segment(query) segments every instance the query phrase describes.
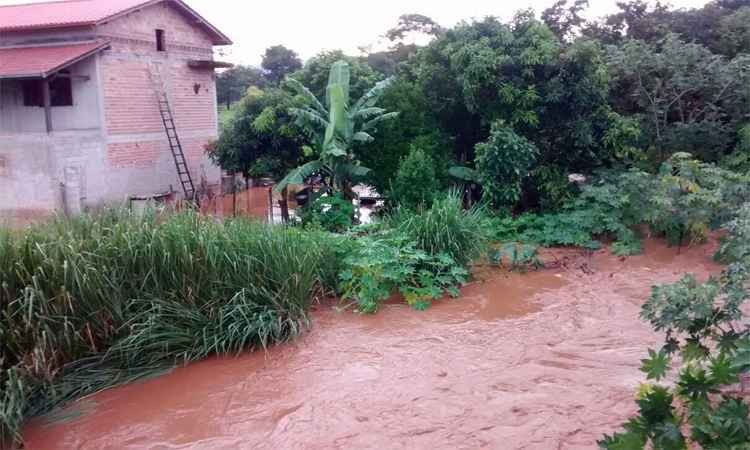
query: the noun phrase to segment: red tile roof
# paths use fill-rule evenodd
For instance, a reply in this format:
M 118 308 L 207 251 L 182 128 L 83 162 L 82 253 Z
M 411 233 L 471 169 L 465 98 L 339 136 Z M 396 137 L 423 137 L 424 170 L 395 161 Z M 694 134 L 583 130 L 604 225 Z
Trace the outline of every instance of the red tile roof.
M 63 0 L 39 3 L 4 6 L 0 6 L 0 31 L 11 31 L 34 30 L 63 28 L 85 26 L 93 26 L 108 21 L 137 9 L 164 1 L 167 1 L 178 9 L 192 18 L 213 37 L 215 45 L 231 45 L 231 40 L 208 22 L 182 0 Z
M 47 46 L 0 48 L 0 79 L 17 78 L 41 78 L 46 77 L 75 63 L 109 46 L 108 42 L 86 42 L 70 44 Z

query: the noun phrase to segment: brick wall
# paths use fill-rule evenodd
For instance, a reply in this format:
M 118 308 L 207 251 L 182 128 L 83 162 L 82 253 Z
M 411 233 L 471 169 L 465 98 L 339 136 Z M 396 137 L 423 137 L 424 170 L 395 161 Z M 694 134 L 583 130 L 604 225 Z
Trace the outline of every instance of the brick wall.
M 186 19 L 180 12 L 168 6 L 166 2 L 145 8 L 97 28 L 97 35 L 112 42 L 111 49 L 102 54 L 100 62 L 108 159 L 113 168 L 138 174 L 141 190 L 148 188 L 152 192 L 162 192 L 170 185 L 178 186 L 177 177 L 163 126 L 156 94 L 149 73 L 156 64 L 160 69 L 164 85 L 170 100 L 175 122 L 194 181 L 199 182 L 203 167 L 211 183 L 218 182 L 220 171 L 211 165 L 203 150 L 206 144 L 217 137 L 215 79 L 213 70 L 193 70 L 186 65 L 190 59 L 213 59 L 211 38 L 202 29 Z M 165 30 L 167 51 L 159 53 L 156 49 L 155 29 Z
M 160 154 L 164 149 L 161 141 L 142 141 L 138 142 L 114 143 L 108 144 L 108 158 L 112 166 L 118 168 L 146 168 L 154 166 L 158 162 Z
M 102 59 L 103 89 L 106 129 L 109 134 L 135 134 L 163 132 L 163 126 L 158 107 L 156 94 L 148 76 L 148 64 L 144 62 L 121 59 L 108 55 Z

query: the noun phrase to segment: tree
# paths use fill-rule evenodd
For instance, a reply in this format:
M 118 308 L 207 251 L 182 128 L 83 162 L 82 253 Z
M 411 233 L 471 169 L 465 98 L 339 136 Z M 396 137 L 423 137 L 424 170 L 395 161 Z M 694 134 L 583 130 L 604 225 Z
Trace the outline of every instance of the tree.
M 523 137 L 518 135 L 510 128 L 501 122 L 497 122 L 493 124 L 489 139 L 485 142 L 477 144 L 475 161 L 478 180 L 482 186 L 485 197 L 492 201 L 495 206 L 510 208 L 514 207 L 521 196 L 523 180 L 530 175 L 530 169 L 535 161 L 539 152 L 533 144 Z
M 271 84 L 278 86 L 283 79 L 288 75 L 302 68 L 302 63 L 297 54 L 293 51 L 281 45 L 278 45 L 267 48 L 263 57 L 261 65 L 265 72 L 265 75 Z
M 603 142 L 615 116 L 609 106 L 609 79 L 604 51 L 598 43 L 590 39 L 579 38 L 571 43 L 563 42 L 543 23 L 535 19 L 531 12 L 521 12 L 507 25 L 491 17 L 479 22 L 463 23 L 441 35 L 403 67 L 404 76 L 413 80 L 431 118 L 453 146 L 453 157 L 458 163 L 471 165 L 474 160 L 476 144 L 486 141 L 490 134 L 492 123 L 501 120 L 535 145 L 540 152 L 532 173 L 546 176 L 544 182 L 530 183 L 542 188 L 523 196 L 528 206 L 557 203 L 547 201 L 552 197 L 559 199 L 565 198 L 564 191 L 568 190 L 567 174 L 571 172 L 586 173 L 615 163 L 615 153 Z
M 568 6 L 569 0 L 557 0 L 553 6 L 543 11 L 541 16 L 542 20 L 557 37 L 563 41 L 570 39 L 587 21 L 580 15 L 589 5 L 589 0 L 574 0 L 572 5 Z
M 750 53 L 750 6 L 746 6 L 736 11 L 730 15 L 722 17 L 719 21 L 718 32 L 720 39 L 717 45 L 719 52 L 730 57 L 734 57 L 741 53 Z
M 439 24 L 429 17 L 419 14 L 404 14 L 399 17 L 397 26 L 387 31 L 385 36 L 392 42 L 396 43 L 401 42 L 409 35 L 414 33 L 436 37 L 445 31 Z
M 659 2 L 651 4 L 642 0 L 634 0 L 627 2 L 618 2 L 619 12 L 609 15 L 602 21 L 588 23 L 582 27 L 582 34 L 599 39 L 606 44 L 618 44 L 628 39 L 635 39 L 653 43 L 660 41 L 671 33 L 677 34 L 682 41 L 700 44 L 715 53 L 722 54 L 731 58 L 742 52 L 750 52 L 750 43 L 747 39 L 747 10 L 750 6 L 750 0 L 716 0 L 709 2 L 701 8 L 671 9 L 667 4 Z
M 209 157 L 223 169 L 231 173 L 239 173 L 246 177 L 255 177 L 268 176 L 279 179 L 303 159 L 302 149 L 306 142 L 304 131 L 297 126 L 289 112 L 290 109 L 301 105 L 292 95 L 278 88 L 269 88 L 265 90 L 251 88 L 239 105 L 237 113 L 209 150 Z
M 390 187 L 391 181 L 395 178 L 402 160 L 416 147 L 432 160 L 436 176 L 441 185 L 447 184 L 447 170 L 452 164 L 453 157 L 452 143 L 441 129 L 417 84 L 407 78 L 408 74 L 399 73 L 384 92 L 380 103 L 385 110 L 399 111 L 399 118 L 382 124 L 374 135 L 374 141 L 355 147 L 358 157 L 371 171 L 366 180 L 380 192 L 386 192 Z
M 395 204 L 413 209 L 423 205 L 431 205 L 439 189 L 439 184 L 436 177 L 434 163 L 431 157 L 419 148 L 413 147 L 408 155 L 401 161 L 395 178 L 392 183 L 390 196 Z
M 261 70 L 255 67 L 238 65 L 217 75 L 217 97 L 218 103 L 223 104 L 229 109 L 232 103 L 239 101 L 244 97 L 249 87 L 254 86 L 262 89 L 266 85 L 266 80 Z
M 306 104 L 302 107 L 293 108 L 289 111 L 296 119 L 296 123 L 308 130 L 318 152 L 318 158 L 291 171 L 276 187 L 278 193 L 291 184 L 301 184 L 307 178 L 317 173 L 321 175 L 329 190 L 340 193 L 350 200 L 355 196 L 352 190 L 354 181 L 367 175 L 369 170 L 361 165 L 357 159 L 353 148 L 356 143 L 366 143 L 374 139 L 370 134 L 380 123 L 395 118 L 399 113 L 389 112 L 376 106 L 379 99 L 391 80 L 386 80 L 376 84 L 354 104 L 350 105 L 350 74 L 349 65 L 344 61 L 337 61 L 330 70 L 325 107 L 308 88 L 293 78 L 288 79 L 288 84 Z
M 618 108 L 624 113 L 638 115 L 654 146 L 656 163 L 663 161 L 673 152 L 684 151 L 697 155 L 706 160 L 714 161 L 721 157 L 734 140 L 738 122 L 746 111 L 750 93 L 747 87 L 750 82 L 750 58 L 742 56 L 729 60 L 712 52 L 700 44 L 682 42 L 676 35 L 671 34 L 658 43 L 648 43 L 644 41 L 629 41 L 619 47 L 609 46 L 609 64 L 611 72 L 617 83 Z
M 346 55 L 340 50 L 323 52 L 308 60 L 302 69 L 290 76 L 307 87 L 316 98 L 325 98 L 331 69 L 337 62 L 342 61 L 346 62 L 349 68 L 350 78 L 350 94 L 352 98 L 358 98 L 363 95 L 375 84 L 384 79 L 383 75 L 375 71 L 364 60 Z
M 386 32 L 384 36 L 390 43 L 388 49 L 377 52 L 367 52 L 367 63 L 375 70 L 387 76 L 394 75 L 398 66 L 416 54 L 421 47 L 429 40 L 437 37 L 445 31 L 439 24 L 429 17 L 418 14 L 406 14 L 399 17 L 398 24 Z

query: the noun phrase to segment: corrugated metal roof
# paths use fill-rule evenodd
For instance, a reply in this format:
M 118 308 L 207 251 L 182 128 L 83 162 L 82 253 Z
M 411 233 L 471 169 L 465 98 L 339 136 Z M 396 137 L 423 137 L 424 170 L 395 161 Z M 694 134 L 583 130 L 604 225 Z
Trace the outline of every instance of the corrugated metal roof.
M 18 5 L 0 6 L 0 31 L 15 31 L 65 28 L 83 26 L 93 26 L 149 5 L 167 1 L 178 9 L 191 17 L 213 37 L 215 45 L 229 45 L 232 41 L 181 0 L 65 0 L 48 2 Z
M 0 48 L 0 79 L 19 78 L 44 78 L 77 62 L 107 47 L 109 43 L 99 41 L 59 45 L 23 47 Z

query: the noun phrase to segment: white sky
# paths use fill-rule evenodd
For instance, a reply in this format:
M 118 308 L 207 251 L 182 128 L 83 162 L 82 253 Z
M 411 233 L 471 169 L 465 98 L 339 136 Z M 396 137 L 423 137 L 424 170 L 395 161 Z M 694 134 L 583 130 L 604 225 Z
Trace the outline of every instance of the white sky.
M 380 36 L 396 24 L 399 16 L 406 13 L 419 13 L 432 18 L 443 26 L 451 26 L 464 19 L 479 18 L 491 15 L 506 19 L 512 17 L 515 11 L 531 7 L 538 13 L 553 4 L 555 0 L 466 0 L 459 1 L 441 0 L 381 0 L 377 2 L 367 2 L 352 0 L 326 0 L 321 2 L 305 0 L 263 0 L 259 1 L 237 0 L 185 0 L 195 9 L 232 39 L 236 45 L 226 49 L 227 55 L 222 58 L 235 63 L 259 65 L 264 49 L 272 45 L 282 44 L 294 50 L 305 60 L 323 50 L 341 49 L 352 55 L 359 54 L 358 47 L 376 44 Z M 616 10 L 616 0 L 590 0 L 589 17 L 599 17 Z M 701 7 L 707 0 L 673 0 L 672 4 L 678 7 Z M 34 0 L 0 0 L 0 5 L 37 2 Z

